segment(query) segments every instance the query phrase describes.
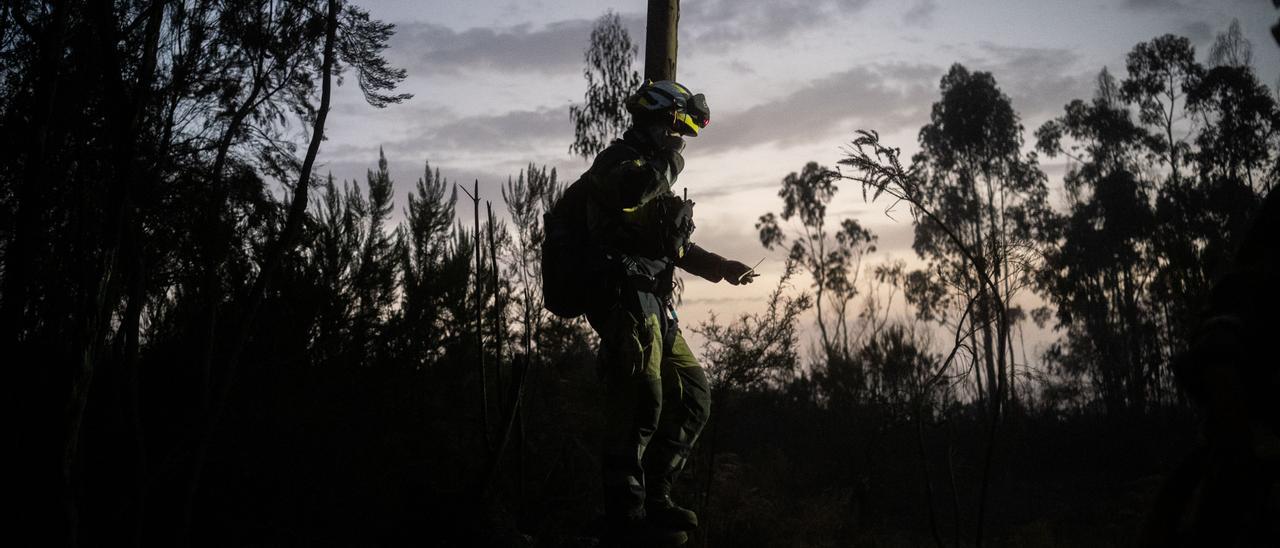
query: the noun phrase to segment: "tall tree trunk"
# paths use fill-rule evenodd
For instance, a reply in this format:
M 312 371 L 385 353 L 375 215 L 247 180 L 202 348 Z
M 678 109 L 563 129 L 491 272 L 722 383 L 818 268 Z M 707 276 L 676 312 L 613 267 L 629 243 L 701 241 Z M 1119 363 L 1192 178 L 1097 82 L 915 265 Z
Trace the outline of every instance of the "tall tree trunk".
M 259 70 L 255 71 L 254 81 L 250 92 L 243 104 L 232 111 L 227 127 L 217 145 L 214 162 L 210 172 L 209 195 L 204 211 L 205 219 L 200 228 L 206 232 L 202 242 L 203 268 L 200 293 L 202 301 L 203 314 L 200 367 L 201 412 L 209 413 L 213 404 L 214 388 L 213 369 L 217 336 L 217 326 L 222 297 L 218 281 L 219 272 L 224 262 L 227 245 L 216 240 L 222 221 L 221 214 L 228 195 L 223 185 L 223 175 L 230 150 L 243 123 L 255 108 L 258 97 L 265 86 L 264 77 L 261 73 L 261 58 L 259 58 Z
M 993 354 L 993 339 L 992 330 L 994 311 L 993 303 L 996 296 L 986 282 L 980 281 L 977 296 L 977 315 L 980 328 L 982 348 L 981 366 L 985 368 L 985 374 L 987 382 L 987 405 L 990 412 L 997 413 L 1001 392 L 1001 380 L 998 374 Z M 974 268 L 985 272 L 989 263 L 985 247 L 981 220 L 978 220 L 975 232 L 975 253 L 978 259 L 974 264 Z
M 482 429 L 482 449 L 484 458 L 488 458 L 490 451 L 490 439 L 491 425 L 489 413 L 490 409 L 488 394 L 488 380 L 483 341 L 483 297 L 485 284 L 483 270 L 483 243 L 484 239 L 481 231 L 479 217 L 479 204 L 478 179 L 474 181 L 473 191 L 469 194 L 473 202 L 473 211 L 475 270 L 473 283 L 474 299 L 474 329 L 476 357 L 480 375 Z
M 491 322 L 495 344 L 495 371 L 496 393 L 500 399 L 505 395 L 503 384 L 502 373 L 504 361 L 504 315 L 503 304 L 500 298 L 500 283 L 498 257 L 498 250 L 496 236 L 496 222 L 491 203 L 486 200 L 487 216 L 487 234 L 491 272 L 489 282 L 494 302 Z
M 132 434 L 134 470 L 134 491 L 122 496 L 131 503 L 133 521 L 130 533 L 133 546 L 141 546 L 144 529 L 148 488 L 148 463 L 143 425 L 140 411 L 138 359 L 142 312 L 145 306 L 147 277 L 140 244 L 143 236 L 140 223 L 134 222 L 130 228 L 130 233 L 125 250 L 126 306 L 119 333 L 120 347 L 118 364 L 121 369 L 118 374 L 122 382 L 125 421 Z M 122 530 L 129 525 L 121 524 Z
M 1124 298 L 1123 302 L 1125 318 L 1128 351 L 1126 353 L 1130 367 L 1130 404 L 1135 412 L 1141 413 L 1145 409 L 1147 397 L 1146 349 L 1143 340 L 1141 324 L 1136 296 L 1137 288 L 1130 267 L 1123 270 L 1122 286 Z
M 518 434 L 523 437 L 522 432 L 517 431 L 517 427 L 522 425 L 516 420 L 521 414 L 522 403 L 524 396 L 529 368 L 527 357 L 513 360 L 512 368 L 515 375 L 512 400 L 510 411 L 505 418 L 501 437 L 496 452 L 489 462 L 482 490 L 482 498 L 486 500 L 495 495 L 495 490 L 501 470 L 502 460 L 507 451 L 511 441 Z
M 1172 180 L 1176 183 L 1181 180 L 1178 168 L 1177 148 L 1173 138 L 1173 130 L 1176 96 L 1175 77 L 1173 73 L 1169 71 L 1167 86 L 1167 96 L 1169 100 L 1169 111 L 1166 118 L 1166 135 L 1168 140 L 1169 152 L 1169 158 L 1171 169 Z
M 14 452 L 25 462 L 17 467 L 31 478 L 22 485 L 21 503 L 13 518 L 16 523 L 32 535 L 46 535 L 51 531 L 66 531 L 61 455 L 63 440 L 60 428 L 51 428 L 49 422 L 60 422 L 66 387 L 61 367 L 42 367 L 37 363 L 24 363 L 19 357 L 35 354 L 26 333 L 30 287 L 29 283 L 34 276 L 35 257 L 43 239 L 38 221 L 40 215 L 47 207 L 44 189 L 62 187 L 61 181 L 51 181 L 46 155 L 55 136 L 51 121 L 61 105 L 60 78 L 68 28 L 68 9 L 65 2 L 53 1 L 47 24 L 31 37 L 37 49 L 31 96 L 36 99 L 26 124 L 26 148 L 18 153 L 24 165 L 15 189 L 13 231 L 7 236 L 3 282 L 3 296 L 0 300 L 0 354 L 6 357 L 10 374 L 5 392 L 11 402 L 29 401 L 40 419 L 15 421 L 18 439 L 30 440 L 28 447 Z
M 62 460 L 64 499 L 68 525 L 68 542 L 73 546 L 78 544 L 79 508 L 76 493 L 80 435 L 95 370 L 119 295 L 119 255 L 122 247 L 141 243 L 126 241 L 134 233 L 126 228 L 137 221 L 133 198 L 134 187 L 140 174 L 137 160 L 138 132 L 151 96 L 164 3 L 155 1 L 150 7 L 144 32 L 144 44 L 136 81 L 131 88 L 124 80 L 124 66 L 117 54 L 119 26 L 112 1 L 95 2 L 91 10 L 95 23 L 94 31 L 97 38 L 103 79 L 108 98 L 117 108 L 108 115 L 115 163 L 111 176 L 112 194 L 106 207 L 96 279 L 84 281 L 76 337 L 76 362 L 73 367 L 70 394 L 67 401 Z
M 652 81 L 675 80 L 676 76 L 678 44 L 679 0 L 648 0 L 647 16 L 645 60 L 645 78 Z
M 28 148 L 25 152 L 23 177 L 18 181 L 16 192 L 14 228 L 5 256 L 5 267 L 3 281 L 3 298 L 0 303 L 0 345 L 14 345 L 5 355 L 13 356 L 20 355 L 17 346 L 22 340 L 28 296 L 28 280 L 31 276 L 30 269 L 36 263 L 31 258 L 39 247 L 35 241 L 38 215 L 45 208 L 42 189 L 49 181 L 46 170 L 49 163 L 46 158 L 52 119 L 59 100 L 59 81 L 68 20 L 66 2 L 54 1 L 52 5 L 49 21 L 40 36 L 31 37 L 37 43 L 39 64 L 33 83 L 32 97 L 38 98 L 40 107 L 30 112 Z
M 924 481 L 926 502 L 928 512 L 930 532 L 938 548 L 943 548 L 944 544 L 939 529 L 935 503 L 934 488 L 929 466 L 923 427 L 924 420 L 923 411 L 923 401 L 927 396 L 928 385 L 922 389 L 918 387 L 912 403 L 913 417 L 915 424 L 917 447 L 921 463 L 922 482 Z

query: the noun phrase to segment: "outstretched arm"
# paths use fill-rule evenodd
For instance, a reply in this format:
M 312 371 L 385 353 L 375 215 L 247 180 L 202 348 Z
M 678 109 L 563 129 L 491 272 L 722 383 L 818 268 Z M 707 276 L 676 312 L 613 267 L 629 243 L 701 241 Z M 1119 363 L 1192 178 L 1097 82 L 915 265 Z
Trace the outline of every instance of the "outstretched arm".
M 676 261 L 677 266 L 691 273 L 713 282 L 724 280 L 733 285 L 747 284 L 752 282 L 757 275 L 752 268 L 738 261 L 726 259 L 719 255 L 706 250 L 695 244 L 691 243 L 683 256 Z

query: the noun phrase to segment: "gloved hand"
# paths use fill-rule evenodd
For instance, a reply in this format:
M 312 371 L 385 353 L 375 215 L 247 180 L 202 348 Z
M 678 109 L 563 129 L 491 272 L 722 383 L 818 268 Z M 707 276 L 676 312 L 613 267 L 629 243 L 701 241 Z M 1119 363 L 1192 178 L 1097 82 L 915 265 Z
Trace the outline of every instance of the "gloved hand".
M 732 260 L 726 260 L 721 265 L 721 274 L 726 281 L 733 285 L 741 285 L 751 283 L 758 274 L 750 267 L 738 261 Z

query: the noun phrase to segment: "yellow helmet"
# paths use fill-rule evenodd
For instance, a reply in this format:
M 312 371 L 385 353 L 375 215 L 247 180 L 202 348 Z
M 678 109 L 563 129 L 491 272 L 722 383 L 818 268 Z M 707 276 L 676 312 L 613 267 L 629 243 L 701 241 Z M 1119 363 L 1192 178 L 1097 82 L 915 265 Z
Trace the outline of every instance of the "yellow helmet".
M 695 136 L 710 123 L 709 109 L 703 94 L 694 94 L 686 87 L 674 81 L 664 80 L 656 82 L 646 82 L 638 91 L 626 99 L 625 106 L 634 118 L 652 118 L 656 115 L 671 113 L 673 129 L 684 135 Z

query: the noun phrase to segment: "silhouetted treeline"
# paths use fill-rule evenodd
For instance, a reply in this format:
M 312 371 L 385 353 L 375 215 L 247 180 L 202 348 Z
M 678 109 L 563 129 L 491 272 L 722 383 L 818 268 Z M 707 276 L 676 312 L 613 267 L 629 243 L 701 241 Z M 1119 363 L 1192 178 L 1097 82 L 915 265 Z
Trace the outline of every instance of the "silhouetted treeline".
M 568 183 L 546 167 L 529 165 L 490 197 L 426 164 L 415 186 L 398 201 L 383 157 L 362 181 L 337 181 L 316 171 L 334 78 L 344 74 L 375 108 L 406 100 L 393 90 L 404 75 L 381 57 L 393 28 L 343 0 L 16 2 L 0 10 L 0 265 L 0 342 L 14 427 L 20 527 L 48 545 L 579 545 L 598 506 L 599 387 L 588 328 L 544 313 L 540 300 L 541 217 Z M 783 210 L 758 224 L 764 246 L 788 248 L 787 268 L 764 309 L 687 327 L 708 340 L 702 359 L 715 380 L 714 416 L 677 491 L 705 517 L 696 542 L 737 546 L 1122 541 L 1141 518 L 1154 487 L 1191 442 L 1191 420 L 1166 365 L 1182 348 L 1217 267 L 1228 259 L 1238 230 L 1277 180 L 1275 94 L 1257 81 L 1234 26 L 1199 64 L 1187 40 L 1167 35 L 1135 46 L 1122 79 L 1101 72 L 1096 93 L 1033 133 L 1039 154 L 1068 158 L 1064 211 L 995 76 L 956 65 L 945 76 L 902 192 L 917 214 L 915 249 L 926 268 L 875 261 L 875 236 L 855 220 L 826 220 L 839 181 L 868 177 L 856 161 L 844 175 L 813 164 L 781 179 Z M 1021 343 L 1027 320 L 1060 327 L 1060 339 L 1043 358 Z M 1046 307 L 1023 311 L 1026 296 L 1040 296 Z M 814 342 L 805 336 L 810 311 L 816 314 Z
M 1036 129 L 1031 152 L 1019 116 L 992 74 L 954 65 L 940 81 L 940 95 L 919 135 L 919 151 L 907 161 L 873 131 L 860 131 L 836 172 L 812 162 L 781 180 L 782 212 L 764 214 L 755 225 L 764 247 L 787 246 L 789 267 L 806 270 L 812 294 L 788 302 L 814 306 L 818 338 L 808 369 L 753 328 L 790 315 L 774 305 L 765 317 L 743 317 L 736 326 L 702 325 L 710 344 L 706 357 L 721 375 L 720 394 L 743 416 L 715 417 L 739 431 L 728 471 L 715 459 L 715 474 L 743 468 L 769 472 L 759 499 L 801 506 L 778 521 L 775 503 L 737 507 L 742 521 L 713 522 L 711 536 L 762 545 L 797 545 L 811 530 L 834 542 L 968 544 L 1127 544 L 1134 541 L 1164 474 L 1183 459 L 1194 436 L 1190 408 L 1171 364 L 1188 349 L 1216 278 L 1225 272 L 1264 196 L 1280 181 L 1280 118 L 1275 91 L 1260 83 L 1249 64 L 1250 48 L 1236 23 L 1218 37 L 1203 65 L 1187 39 L 1167 34 L 1135 46 L 1126 58 L 1126 76 L 1119 81 L 1103 68 L 1091 100 L 1072 100 L 1061 115 Z M 913 248 L 925 267 L 909 271 L 901 261 L 870 264 L 877 238 L 855 220 L 826 218 L 841 181 L 855 182 L 864 197 L 911 216 L 916 226 Z M 1058 339 L 1041 356 L 1025 343 L 1023 323 L 1052 327 Z M 1062 193 L 1052 192 L 1040 156 L 1067 159 Z M 905 299 L 909 315 L 896 318 L 890 308 L 897 297 Z M 758 415 L 760 406 L 784 412 L 786 423 Z M 739 369 L 771 373 L 763 386 Z

